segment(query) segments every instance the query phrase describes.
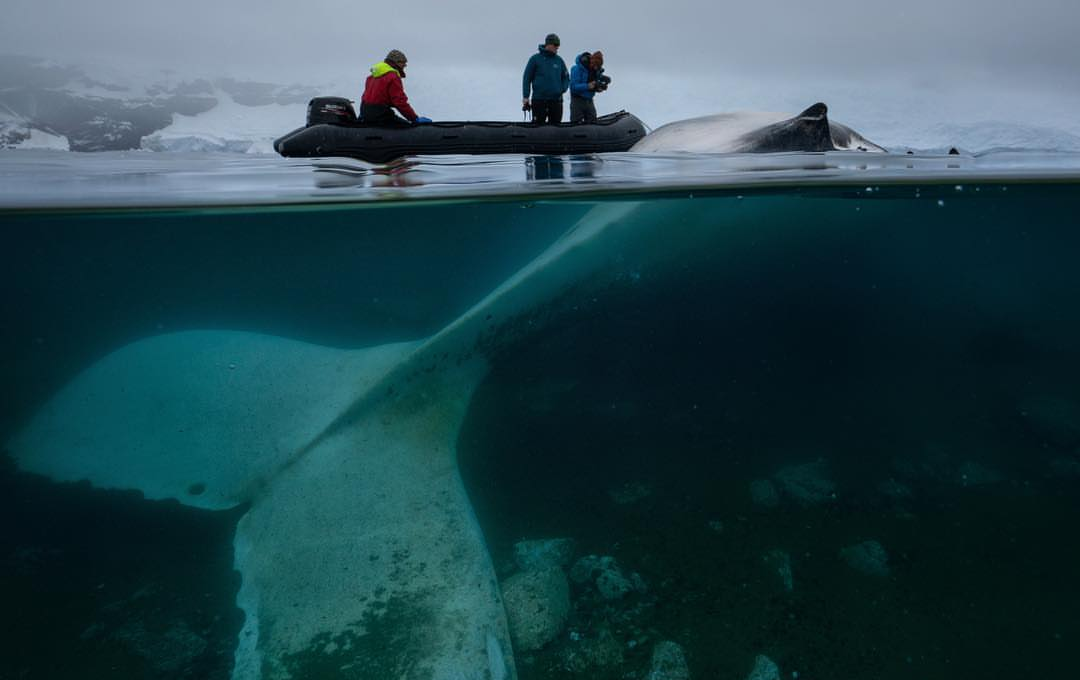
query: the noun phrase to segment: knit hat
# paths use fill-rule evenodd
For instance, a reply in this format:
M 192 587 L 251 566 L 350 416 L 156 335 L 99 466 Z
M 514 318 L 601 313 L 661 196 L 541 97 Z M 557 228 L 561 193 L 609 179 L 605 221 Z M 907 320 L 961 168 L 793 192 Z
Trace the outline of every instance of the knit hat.
M 393 62 L 394 64 L 401 65 L 407 63 L 407 59 L 404 53 L 399 50 L 394 49 L 389 51 L 384 61 L 389 62 Z
M 560 40 L 558 35 L 553 33 L 549 33 L 545 38 L 545 45 L 551 44 L 556 46 L 560 46 Z

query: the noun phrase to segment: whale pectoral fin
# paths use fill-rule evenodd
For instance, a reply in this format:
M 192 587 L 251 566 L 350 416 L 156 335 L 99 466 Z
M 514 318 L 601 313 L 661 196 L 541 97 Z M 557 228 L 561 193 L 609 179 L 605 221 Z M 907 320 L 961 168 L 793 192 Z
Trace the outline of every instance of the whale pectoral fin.
M 234 678 L 345 677 L 424 679 L 513 678 L 514 672 L 505 619 L 493 568 L 461 481 L 456 462 L 456 439 L 468 402 L 483 370 L 475 364 L 412 383 L 406 394 L 382 401 L 325 437 L 275 479 L 240 522 L 236 537 L 236 563 L 243 580 L 237 601 L 247 616 L 237 652 Z
M 88 481 L 101 488 L 137 489 L 150 499 L 174 498 L 197 507 L 221 510 L 247 501 L 361 393 L 415 347 L 415 342 L 356 350 L 340 350 L 254 333 L 222 331 L 190 331 L 153 336 L 121 347 L 86 369 L 41 407 L 27 426 L 8 443 L 16 463 L 24 470 L 45 475 L 56 481 Z

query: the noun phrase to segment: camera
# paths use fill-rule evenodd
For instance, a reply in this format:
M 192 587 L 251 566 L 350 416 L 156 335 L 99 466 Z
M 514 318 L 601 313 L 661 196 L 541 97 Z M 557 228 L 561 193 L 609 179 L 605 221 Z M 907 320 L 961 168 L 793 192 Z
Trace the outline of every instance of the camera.
M 603 74 L 603 70 L 601 69 L 596 76 L 594 90 L 596 92 L 602 92 L 608 89 L 612 79 L 608 76 Z

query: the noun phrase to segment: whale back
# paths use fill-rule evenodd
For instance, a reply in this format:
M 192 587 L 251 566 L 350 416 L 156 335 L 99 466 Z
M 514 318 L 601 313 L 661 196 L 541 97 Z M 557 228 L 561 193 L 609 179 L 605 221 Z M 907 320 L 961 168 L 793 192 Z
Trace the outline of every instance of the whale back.
M 781 113 L 748 111 L 717 114 L 670 123 L 655 130 L 632 148 L 633 152 L 745 153 L 816 152 L 839 150 L 859 150 L 881 152 L 886 150 L 871 142 L 847 126 L 829 120 L 827 106 L 823 103 L 816 103 L 795 116 Z

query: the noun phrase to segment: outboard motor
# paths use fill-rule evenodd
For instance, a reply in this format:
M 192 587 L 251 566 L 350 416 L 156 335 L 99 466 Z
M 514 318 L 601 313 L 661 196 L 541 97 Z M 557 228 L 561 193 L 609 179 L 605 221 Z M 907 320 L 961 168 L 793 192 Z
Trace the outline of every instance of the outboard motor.
M 306 126 L 311 126 L 320 124 L 343 125 L 355 124 L 357 120 L 355 111 L 350 100 L 340 97 L 317 97 L 310 100 L 308 105 Z

